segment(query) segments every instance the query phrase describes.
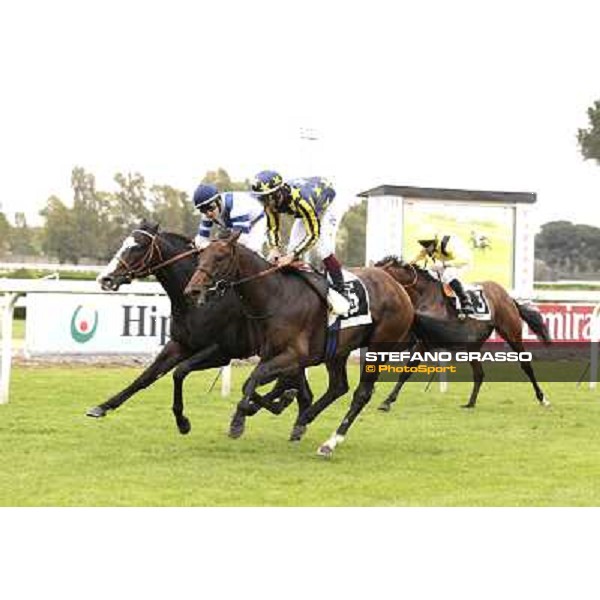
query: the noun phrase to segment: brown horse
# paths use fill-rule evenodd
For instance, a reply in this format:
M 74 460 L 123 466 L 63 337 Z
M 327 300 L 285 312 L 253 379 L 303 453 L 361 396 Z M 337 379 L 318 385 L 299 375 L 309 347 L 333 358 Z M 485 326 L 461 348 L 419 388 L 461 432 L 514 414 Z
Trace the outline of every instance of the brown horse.
M 441 283 L 427 271 L 411 263 L 405 262 L 395 256 L 388 256 L 374 265 L 381 268 L 402 285 L 409 295 L 416 311 L 417 333 L 422 340 L 417 350 L 424 348 L 430 349 L 457 348 L 457 344 L 468 344 L 470 350 L 474 351 L 481 347 L 495 329 L 515 352 L 524 352 L 522 336 L 522 321 L 526 322 L 539 339 L 546 344 L 551 343 L 549 333 L 538 311 L 515 301 L 501 285 L 487 280 L 481 284 L 491 312 L 491 321 L 482 321 L 469 318 L 460 321 L 456 310 L 445 296 Z M 483 369 L 480 361 L 474 360 L 469 362 L 472 368 L 474 384 L 470 398 L 464 408 L 474 408 L 484 377 Z M 542 406 L 549 407 L 550 403 L 538 384 L 530 361 L 520 361 L 520 366 L 533 385 L 537 399 Z M 380 405 L 379 410 L 389 411 L 396 399 L 403 385 L 410 376 L 410 372 L 404 372 L 388 398 Z M 411 365 L 416 366 L 419 362 L 415 361 Z
M 374 268 L 358 269 L 353 272 L 362 280 L 369 294 L 372 323 L 340 330 L 336 351 L 329 356 L 325 357 L 327 307 L 322 297 L 291 269 L 284 271 L 271 265 L 252 251 L 236 243 L 238 237 L 234 235 L 227 240 L 214 240 L 201 254 L 197 268 L 186 288 L 186 293 L 198 298 L 201 303 L 210 289 L 216 292 L 233 287 L 239 296 L 248 314 L 252 314 L 260 325 L 258 347 L 259 363 L 244 384 L 241 411 L 245 410 L 257 387 L 266 384 L 283 375 L 296 373 L 299 369 L 322 363 L 326 364 L 329 377 L 328 389 L 323 396 L 298 416 L 290 439 L 294 441 L 301 439 L 308 425 L 329 405 L 348 391 L 346 368 L 347 358 L 352 350 L 383 342 L 401 342 L 409 340 L 414 314 L 413 307 L 407 293 L 383 270 Z M 350 408 L 336 431 L 319 449 L 319 454 L 329 456 L 343 439 L 353 422 L 372 396 L 374 381 L 361 381 L 354 393 Z

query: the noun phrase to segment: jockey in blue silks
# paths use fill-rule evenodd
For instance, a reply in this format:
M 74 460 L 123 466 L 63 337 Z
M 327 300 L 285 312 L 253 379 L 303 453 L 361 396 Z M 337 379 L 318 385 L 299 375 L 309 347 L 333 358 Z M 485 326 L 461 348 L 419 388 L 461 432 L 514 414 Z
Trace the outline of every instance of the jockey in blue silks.
M 213 227 L 217 225 L 233 231 L 239 230 L 241 234 L 238 242 L 262 255 L 265 233 L 265 217 L 262 205 L 249 192 L 229 192 L 219 193 L 216 187 L 210 184 L 200 184 L 196 189 L 193 196 L 193 203 L 202 215 L 195 241 L 196 246 L 201 249 L 208 245 Z

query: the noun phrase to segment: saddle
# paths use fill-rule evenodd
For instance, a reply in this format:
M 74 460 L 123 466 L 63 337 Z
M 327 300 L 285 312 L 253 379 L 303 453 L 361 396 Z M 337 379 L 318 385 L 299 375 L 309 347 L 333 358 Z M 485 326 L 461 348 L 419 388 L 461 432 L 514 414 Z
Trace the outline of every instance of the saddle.
M 334 321 L 340 321 L 341 329 L 371 323 L 372 319 L 368 292 L 362 281 L 356 275 L 342 268 L 345 290 L 351 304 L 347 314 L 342 316 L 331 313 L 330 324 Z M 300 261 L 292 263 L 286 270 L 304 280 L 327 306 L 331 306 L 328 297 L 330 286 L 330 282 L 326 275 L 318 271 L 307 263 Z
M 325 274 L 320 272 L 313 268 L 310 264 L 303 261 L 295 261 L 290 266 L 285 268 L 284 271 L 299 277 L 307 283 L 326 305 L 327 303 L 327 297 L 329 286 L 328 280 Z

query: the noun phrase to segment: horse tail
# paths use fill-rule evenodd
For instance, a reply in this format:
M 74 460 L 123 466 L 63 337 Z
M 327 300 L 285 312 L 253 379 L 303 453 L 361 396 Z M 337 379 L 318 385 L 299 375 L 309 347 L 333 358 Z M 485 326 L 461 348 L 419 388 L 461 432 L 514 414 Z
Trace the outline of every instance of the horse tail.
M 518 303 L 515 299 L 515 304 L 521 317 L 536 335 L 540 341 L 549 346 L 552 342 L 549 332 L 540 312 L 536 309 L 526 305 Z

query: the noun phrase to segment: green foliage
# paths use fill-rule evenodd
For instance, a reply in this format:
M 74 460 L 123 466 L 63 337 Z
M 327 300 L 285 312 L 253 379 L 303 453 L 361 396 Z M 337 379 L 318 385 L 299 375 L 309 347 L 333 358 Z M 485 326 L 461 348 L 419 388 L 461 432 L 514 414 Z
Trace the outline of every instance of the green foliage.
M 485 383 L 477 409 L 467 414 L 458 407 L 468 398 L 470 383 L 451 383 L 448 394 L 441 394 L 435 385 L 425 394 L 422 384 L 408 383 L 391 415 L 375 410 L 393 384 L 382 382 L 330 462 L 314 456 L 317 446 L 330 436 L 348 408 L 347 398 L 339 400 L 310 425 L 304 440 L 296 445 L 286 441 L 297 413 L 293 406 L 278 418 L 263 411 L 249 420 L 245 436 L 237 441 L 227 438 L 225 431 L 248 368 L 233 368 L 233 395 L 223 400 L 218 389 L 206 394 L 216 371 L 191 374 L 185 386 L 186 413 L 193 424 L 189 436 L 178 435 L 170 409 L 171 377 L 162 379 L 100 422 L 84 416 L 85 410 L 117 392 L 141 372 L 141 368 L 97 368 L 65 366 L 27 368 L 16 364 L 11 382 L 11 402 L 2 408 L 0 423 L 0 505 L 87 506 L 255 506 L 540 506 L 596 506 L 600 495 L 600 450 L 597 433 L 600 427 L 600 405 L 596 395 L 569 382 L 544 385 L 555 405 L 549 412 L 538 406 L 529 383 Z M 309 376 L 317 396 L 325 390 L 326 378 L 323 369 L 311 369 Z M 348 369 L 352 389 L 357 383 L 356 365 Z
M 36 251 L 34 245 L 34 235 L 32 230 L 28 227 L 25 215 L 21 212 L 17 212 L 15 215 L 15 226 L 11 228 L 9 236 L 10 246 L 12 254 L 21 255 L 35 255 Z
M 587 113 L 589 121 L 589 127 L 586 129 L 578 129 L 577 138 L 580 146 L 580 150 L 584 158 L 594 160 L 600 165 L 600 100 L 596 100 L 593 105 L 587 109 Z
M 245 191 L 250 189 L 250 181 L 247 179 L 241 182 L 232 181 L 226 170 L 220 168 L 215 171 L 207 171 L 200 183 L 214 184 L 219 191 Z
M 55 271 L 44 269 L 38 269 L 33 266 L 32 268 L 0 269 L 0 278 L 17 279 L 40 279 L 49 275 L 53 275 Z M 94 281 L 98 275 L 98 271 L 65 271 L 61 270 L 59 273 L 59 279 L 64 280 L 89 280 Z
M 346 212 L 341 221 L 337 236 L 336 255 L 345 267 L 361 267 L 365 265 L 366 255 L 366 231 L 367 203 L 364 199 L 362 202 L 352 207 Z
M 45 218 L 45 232 L 42 243 L 42 246 L 45 253 L 58 259 L 60 263 L 70 262 L 77 264 L 79 260 L 78 236 L 75 225 L 75 215 L 57 196 L 51 196 L 48 200 L 45 208 L 40 212 L 41 216 Z
M 152 220 L 159 223 L 163 229 L 170 231 L 182 233 L 192 238 L 196 234 L 198 217 L 192 204 L 189 200 L 187 194 L 170 186 L 164 185 L 155 185 L 150 189 L 151 195 L 150 200 Z
M 4 256 L 9 250 L 10 246 L 10 242 L 11 226 L 9 222 L 4 213 L 0 213 L 0 256 Z
M 557 272 L 558 276 L 571 279 L 582 273 L 596 273 L 600 271 L 600 228 L 585 224 L 576 224 L 566 221 L 555 221 L 544 224 L 535 239 L 535 250 L 536 258 L 542 260 L 551 268 Z
M 149 189 L 143 176 L 138 173 L 118 173 L 113 177 L 118 189 L 114 192 L 97 190 L 94 176 L 78 166 L 72 170 L 73 208 L 68 208 L 61 199 L 54 196 L 48 199 L 46 206 L 40 213 L 45 220 L 39 245 L 48 256 L 57 258 L 61 263 L 70 262 L 77 264 L 84 257 L 103 264 L 112 257 L 125 236 L 145 218 L 159 223 L 163 229 L 181 233 L 193 237 L 198 228 L 198 216 L 187 193 L 168 185 L 152 185 Z M 223 191 L 249 189 L 249 181 L 237 182 L 232 180 L 224 169 L 220 168 L 215 171 L 208 171 L 202 180 L 214 183 Z M 14 234 L 24 250 L 31 250 L 35 245 L 37 231 L 30 236 L 23 227 Z M 0 217 L 0 235 L 4 223 Z M 9 250 L 11 244 L 7 244 L 5 251 Z

